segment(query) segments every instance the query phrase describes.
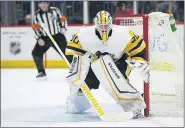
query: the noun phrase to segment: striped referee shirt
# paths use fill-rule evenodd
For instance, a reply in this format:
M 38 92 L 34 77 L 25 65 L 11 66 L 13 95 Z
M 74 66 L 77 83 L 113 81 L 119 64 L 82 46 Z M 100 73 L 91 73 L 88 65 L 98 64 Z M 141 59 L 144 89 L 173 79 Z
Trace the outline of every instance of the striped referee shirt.
M 54 7 L 49 7 L 49 10 L 46 12 L 44 12 L 40 9 L 36 12 L 33 18 L 33 22 L 32 27 L 35 33 L 35 38 L 38 39 L 42 36 L 47 36 L 46 32 L 40 27 L 41 22 L 42 23 L 46 24 L 47 28 L 48 28 L 50 33 L 52 34 L 50 35 L 54 35 L 60 33 L 62 28 L 66 28 L 67 26 L 67 20 L 66 18 L 61 12 L 58 8 Z

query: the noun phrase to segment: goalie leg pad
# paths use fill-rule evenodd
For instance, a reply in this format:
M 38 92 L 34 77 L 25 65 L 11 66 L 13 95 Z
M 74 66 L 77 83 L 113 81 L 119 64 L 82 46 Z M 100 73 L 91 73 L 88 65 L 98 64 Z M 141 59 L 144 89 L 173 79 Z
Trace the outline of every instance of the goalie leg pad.
M 67 113 L 73 114 L 77 113 L 81 113 L 91 108 L 91 105 L 88 100 L 85 96 L 80 90 L 77 94 L 73 94 L 67 97 Z
M 71 64 L 71 66 L 69 70 L 69 73 L 67 77 L 67 81 L 70 86 L 72 92 L 77 93 L 77 92 L 81 86 L 84 82 L 89 71 L 91 60 L 89 57 L 91 55 L 87 53 L 88 54 L 83 55 L 85 56 L 74 55 L 73 60 Z
M 126 112 L 129 111 L 134 111 L 138 109 L 142 110 L 147 107 L 140 93 L 131 85 L 128 82 L 124 77 L 115 64 L 109 55 L 105 55 L 97 60 L 92 64 L 91 63 L 91 67 L 94 73 L 97 77 L 99 79 L 100 83 L 113 98 L 121 105 Z

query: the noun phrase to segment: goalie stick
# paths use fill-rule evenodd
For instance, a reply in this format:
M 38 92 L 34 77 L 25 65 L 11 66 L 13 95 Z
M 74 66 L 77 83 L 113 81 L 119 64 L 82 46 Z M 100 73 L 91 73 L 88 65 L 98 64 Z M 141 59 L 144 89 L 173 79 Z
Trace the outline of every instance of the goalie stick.
M 91 92 L 89 88 L 86 84 L 85 82 L 84 82 L 81 87 L 81 89 L 92 106 L 96 111 L 98 115 L 102 121 L 122 121 L 126 120 L 131 119 L 133 118 L 133 114 L 129 112 L 122 112 L 119 114 L 114 114 L 116 115 L 111 114 L 111 115 L 105 113 L 105 112 L 99 104 L 98 102 Z M 44 30 L 48 36 L 59 52 L 67 64 L 69 68 L 71 66 L 67 59 L 59 47 L 54 39 L 51 35 L 47 27 L 44 23 L 41 23 L 41 26 Z

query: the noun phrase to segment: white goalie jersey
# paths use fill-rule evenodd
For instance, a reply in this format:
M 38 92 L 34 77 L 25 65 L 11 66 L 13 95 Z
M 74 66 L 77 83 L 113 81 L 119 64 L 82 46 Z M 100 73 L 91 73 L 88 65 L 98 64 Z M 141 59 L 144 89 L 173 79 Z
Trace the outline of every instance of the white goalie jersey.
M 128 57 L 133 60 L 141 60 L 145 61 L 145 50 L 146 46 L 141 36 L 137 35 L 133 32 L 127 27 L 123 26 L 113 25 L 111 30 L 108 35 L 108 39 L 106 43 L 107 44 L 103 43 L 102 44 L 101 37 L 98 32 L 96 32 L 95 26 L 88 27 L 80 29 L 79 31 L 75 33 L 70 41 L 67 45 L 66 50 L 66 55 L 76 55 L 74 54 L 82 55 L 86 53 L 87 52 L 93 54 L 95 54 L 98 50 L 102 53 L 106 52 L 112 55 L 113 59 L 118 60 L 122 57 L 124 53 L 127 53 Z M 127 64 L 123 64 L 124 76 L 127 77 L 131 70 L 131 69 Z M 124 59 L 128 59 L 129 58 L 124 58 Z
M 86 28 L 80 29 L 78 33 L 77 32 L 73 38 L 74 38 L 71 43 L 70 41 L 68 44 L 68 46 L 74 46 L 74 42 L 75 43 L 80 47 L 75 47 L 78 48 L 79 48 L 91 53 L 94 54 L 98 51 L 102 52 L 107 52 L 115 55 L 115 57 L 119 57 L 123 51 L 129 41 L 130 38 L 129 33 L 129 29 L 126 27 L 114 25 L 112 29 L 112 32 L 107 42 L 107 44 L 103 44 L 101 40 L 98 37 L 98 35 L 96 35 L 95 28 L 95 26 L 88 27 Z M 67 48 L 66 54 L 70 53 L 72 51 L 76 52 L 75 50 L 71 49 Z

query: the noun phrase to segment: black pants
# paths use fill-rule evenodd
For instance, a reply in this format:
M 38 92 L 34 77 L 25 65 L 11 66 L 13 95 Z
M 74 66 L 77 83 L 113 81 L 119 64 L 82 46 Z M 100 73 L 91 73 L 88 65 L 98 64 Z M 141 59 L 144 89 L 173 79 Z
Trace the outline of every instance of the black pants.
M 61 57 L 62 57 L 59 52 L 51 41 L 49 37 L 43 37 L 41 38 L 45 41 L 45 45 L 44 46 L 40 46 L 37 41 L 36 46 L 35 44 L 34 48 L 32 52 L 32 55 L 37 68 L 38 72 L 42 72 L 45 73 L 45 71 L 43 63 L 43 56 L 46 51 L 51 47 L 53 47 L 58 53 Z M 57 43 L 57 44 L 63 53 L 65 54 L 65 50 L 67 43 L 65 36 L 63 34 L 59 33 L 60 34 L 53 35 L 53 37 Z M 72 58 L 72 56 L 66 56 L 66 57 L 71 64 Z

